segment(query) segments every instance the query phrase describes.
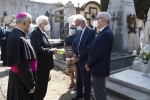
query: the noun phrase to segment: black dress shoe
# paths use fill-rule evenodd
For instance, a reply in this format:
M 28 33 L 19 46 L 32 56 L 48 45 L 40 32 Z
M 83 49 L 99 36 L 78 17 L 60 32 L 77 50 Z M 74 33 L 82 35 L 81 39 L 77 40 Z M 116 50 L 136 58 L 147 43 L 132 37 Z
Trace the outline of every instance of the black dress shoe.
M 73 100 L 77 100 L 83 98 L 83 95 L 79 96 L 77 95 L 73 98 L 71 99 Z

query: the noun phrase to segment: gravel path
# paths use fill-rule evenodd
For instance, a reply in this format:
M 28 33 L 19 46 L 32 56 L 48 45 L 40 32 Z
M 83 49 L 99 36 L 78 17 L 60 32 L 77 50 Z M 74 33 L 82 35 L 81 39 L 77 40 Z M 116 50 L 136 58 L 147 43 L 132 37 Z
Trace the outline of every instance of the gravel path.
M 50 82 L 49 80 L 47 92 L 45 99 L 46 100 L 71 100 L 72 97 L 75 96 L 75 92 L 71 90 L 68 89 L 68 86 L 70 82 L 70 79 L 68 75 L 67 75 L 63 72 L 62 71 L 60 68 L 56 67 L 51 71 L 51 78 L 52 78 Z M 8 78 L 9 68 L 7 67 L 0 67 L 0 100 L 5 100 L 4 97 L 6 96 L 7 90 Z M 122 99 L 121 98 L 109 93 L 107 97 L 107 100 L 124 100 Z M 93 91 L 93 87 L 92 90 Z M 93 92 L 91 93 L 93 94 Z M 82 98 L 81 100 L 83 100 Z

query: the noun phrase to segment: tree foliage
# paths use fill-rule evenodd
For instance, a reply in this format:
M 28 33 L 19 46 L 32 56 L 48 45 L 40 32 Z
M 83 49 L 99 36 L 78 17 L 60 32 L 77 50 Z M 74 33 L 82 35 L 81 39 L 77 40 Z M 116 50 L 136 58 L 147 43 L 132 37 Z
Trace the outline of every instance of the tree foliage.
M 100 0 L 101 4 L 101 11 L 107 11 L 108 6 L 109 2 L 109 0 Z
M 138 18 L 144 21 L 145 24 L 146 21 L 148 16 L 147 15 L 150 5 L 150 0 L 134 0 L 134 2 L 136 13 L 137 18 Z
M 61 2 L 63 1 L 59 1 L 55 3 L 52 3 L 60 7 L 63 7 L 65 5 Z
M 150 5 L 150 0 L 134 0 L 134 2 L 136 13 L 137 18 L 138 18 L 144 21 L 144 23 L 145 23 L 147 19 L 147 15 Z M 109 2 L 109 0 L 100 0 L 101 2 L 101 11 L 107 11 L 108 6 Z

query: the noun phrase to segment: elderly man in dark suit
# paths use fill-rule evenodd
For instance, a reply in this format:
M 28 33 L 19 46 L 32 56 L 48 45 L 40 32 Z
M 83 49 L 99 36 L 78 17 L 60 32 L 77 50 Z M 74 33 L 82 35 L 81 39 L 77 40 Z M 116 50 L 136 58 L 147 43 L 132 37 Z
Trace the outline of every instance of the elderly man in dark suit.
M 2 25 L 1 23 L 0 36 L 1 49 L 1 55 L 2 55 L 4 44 L 5 41 L 7 36 L 9 33 L 6 29 L 6 27 L 4 23 Z
M 94 30 L 91 28 L 87 26 L 86 25 L 86 20 L 83 16 L 79 15 L 76 15 L 76 17 L 74 19 L 75 24 L 77 27 L 78 32 L 77 33 L 72 47 L 74 55 L 74 58 L 76 62 L 76 66 L 77 78 L 76 82 L 77 90 L 77 95 L 71 100 L 76 100 L 80 98 L 83 98 L 84 96 L 84 100 L 90 100 L 91 86 L 91 76 L 90 72 L 86 71 L 85 67 L 84 67 L 88 59 L 88 50 L 91 44 L 95 37 L 95 30 Z M 84 94 L 83 91 L 83 86 L 84 88 Z
M 46 37 L 45 32 L 49 31 L 50 29 L 49 20 L 48 22 L 48 17 L 44 16 L 40 16 L 36 19 L 36 23 L 38 27 L 33 31 L 30 38 L 31 40 L 31 44 L 33 47 L 37 56 L 37 77 L 36 94 L 36 100 L 44 100 L 45 94 L 46 96 L 48 82 L 49 78 L 50 70 L 53 69 L 54 65 L 53 58 L 53 54 L 56 54 L 57 53 L 57 49 L 51 49 L 50 43 L 49 42 L 47 38 Z
M 86 70 L 91 72 L 93 81 L 93 85 L 96 98 L 96 100 L 106 100 L 106 94 L 105 81 L 105 77 L 109 76 L 110 74 L 110 62 L 111 54 L 114 38 L 112 31 L 108 25 L 111 20 L 111 17 L 109 13 L 105 12 L 99 12 L 96 18 L 97 22 L 97 27 L 101 29 L 100 30 L 97 36 L 93 41 L 90 47 L 88 59 L 86 66 L 85 65 Z

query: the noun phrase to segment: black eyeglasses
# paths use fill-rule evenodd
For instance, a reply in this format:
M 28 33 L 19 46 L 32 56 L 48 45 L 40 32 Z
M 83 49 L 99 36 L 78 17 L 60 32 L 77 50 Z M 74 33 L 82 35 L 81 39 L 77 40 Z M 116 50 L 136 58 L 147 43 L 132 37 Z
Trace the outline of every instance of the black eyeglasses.
M 103 18 L 96 18 L 96 20 L 101 19 Z
M 77 29 L 75 28 L 69 28 L 72 29 Z

